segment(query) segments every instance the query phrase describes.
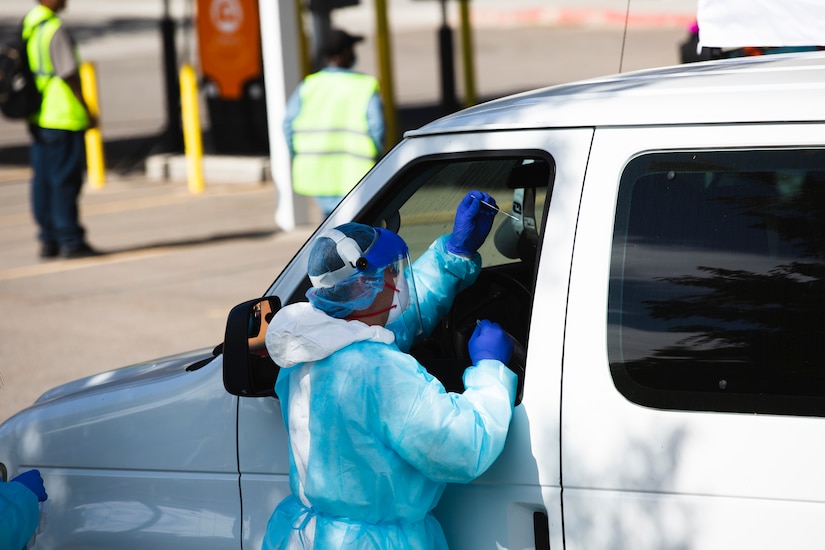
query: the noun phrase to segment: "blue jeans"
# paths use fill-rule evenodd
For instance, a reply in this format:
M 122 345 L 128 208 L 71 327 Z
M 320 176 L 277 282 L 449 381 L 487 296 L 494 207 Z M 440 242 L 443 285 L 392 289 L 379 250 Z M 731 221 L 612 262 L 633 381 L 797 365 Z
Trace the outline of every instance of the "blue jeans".
M 85 242 L 84 236 L 85 232 L 78 219 L 78 199 L 83 181 L 83 173 L 85 158 L 85 147 L 84 132 L 43 128 L 30 124 L 30 131 L 32 135 L 31 158 L 33 173 L 31 193 L 33 213 L 39 228 L 38 238 L 42 243 L 57 244 L 64 250 L 76 248 Z

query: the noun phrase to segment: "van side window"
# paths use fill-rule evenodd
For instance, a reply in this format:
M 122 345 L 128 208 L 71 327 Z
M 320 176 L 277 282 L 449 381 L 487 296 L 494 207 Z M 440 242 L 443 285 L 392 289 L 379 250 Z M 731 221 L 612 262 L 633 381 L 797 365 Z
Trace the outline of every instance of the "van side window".
M 471 362 L 467 353 L 467 342 L 480 318 L 494 320 L 518 342 L 512 363 L 523 370 L 533 299 L 536 262 L 544 214 L 551 198 L 555 172 L 554 160 L 544 151 L 504 151 L 499 153 L 486 151 L 477 154 L 439 155 L 417 161 L 406 168 L 387 187 L 388 191 L 365 213 L 364 222 L 388 227 L 402 236 L 409 246 L 411 258 L 417 259 L 437 237 L 452 232 L 456 208 L 468 192 L 475 190 L 490 194 L 502 211 L 495 216 L 491 233 L 480 249 L 483 269 L 475 283 L 458 294 L 450 310 L 431 334 L 409 352 L 450 391 L 463 392 L 463 371 Z M 521 377 L 516 402 L 519 403 L 524 378 Z
M 628 399 L 642 405 L 666 409 L 825 416 L 825 350 L 821 344 L 825 330 L 825 149 L 655 153 L 636 158 L 627 165 L 620 182 L 614 228 L 608 303 L 608 356 L 615 385 Z
M 536 231 L 540 228 L 546 197 L 554 175 L 554 165 L 546 157 L 526 156 L 488 157 L 480 158 L 455 158 L 424 161 L 404 173 L 402 185 L 393 185 L 393 189 L 404 188 L 395 194 L 387 207 L 390 212 L 399 216 L 397 231 L 409 245 L 411 256 L 416 259 L 438 236 L 451 232 L 456 208 L 466 193 L 476 189 L 492 196 L 503 213 L 496 214 L 492 233 L 480 250 L 485 268 L 526 259 L 515 248 L 518 238 L 524 235 L 523 240 L 532 232 L 532 247 L 537 245 Z M 506 214 L 519 218 L 515 220 Z

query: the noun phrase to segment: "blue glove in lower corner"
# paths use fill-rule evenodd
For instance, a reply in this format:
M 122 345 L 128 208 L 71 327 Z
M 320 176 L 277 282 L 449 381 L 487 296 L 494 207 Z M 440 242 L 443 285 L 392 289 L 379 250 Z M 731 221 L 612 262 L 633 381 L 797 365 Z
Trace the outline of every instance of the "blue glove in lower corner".
M 38 469 L 32 469 L 20 474 L 9 481 L 12 482 L 16 482 L 25 486 L 35 494 L 40 502 L 47 500 L 48 496 L 45 489 L 44 482 Z
M 513 343 L 508 335 L 497 323 L 487 320 L 479 320 L 477 325 L 468 343 L 468 350 L 472 361 L 474 365 L 484 359 L 490 359 L 497 360 L 507 365 L 511 358 L 514 347 Z
M 446 244 L 447 251 L 455 254 L 472 255 L 482 245 L 492 228 L 493 219 L 497 212 L 495 200 L 489 194 L 473 190 L 464 197 L 457 208 L 454 223 L 453 231 Z

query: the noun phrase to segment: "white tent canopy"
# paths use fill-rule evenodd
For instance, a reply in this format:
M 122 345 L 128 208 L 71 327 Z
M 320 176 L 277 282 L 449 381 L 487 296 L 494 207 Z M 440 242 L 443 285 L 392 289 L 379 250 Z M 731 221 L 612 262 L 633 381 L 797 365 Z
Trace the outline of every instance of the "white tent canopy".
M 813 46 L 825 46 L 825 0 L 698 0 L 697 15 L 700 46 L 715 48 Z

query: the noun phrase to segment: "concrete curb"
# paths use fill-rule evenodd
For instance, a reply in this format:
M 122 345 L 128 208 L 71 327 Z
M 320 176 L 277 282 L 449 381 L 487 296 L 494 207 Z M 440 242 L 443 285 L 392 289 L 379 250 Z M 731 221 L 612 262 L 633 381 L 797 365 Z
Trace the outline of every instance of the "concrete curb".
M 645 9 L 631 5 L 629 13 L 623 7 L 623 3 L 615 1 L 617 7 L 604 5 L 580 7 L 575 5 L 564 6 L 547 2 L 528 2 L 516 3 L 500 2 L 470 3 L 470 17 L 475 28 L 554 27 L 620 28 L 627 23 L 628 27 L 669 28 L 679 27 L 686 28 L 695 20 L 696 14 L 686 5 Z M 390 26 L 394 32 L 400 32 L 434 28 L 441 24 L 441 16 L 436 2 L 422 2 L 417 1 L 394 4 L 389 11 Z M 375 25 L 368 10 L 346 8 L 334 13 L 336 23 L 360 33 L 371 34 Z M 459 25 L 458 9 L 451 5 L 447 15 L 448 23 L 454 27 Z
M 472 9 L 471 16 L 473 24 L 478 27 L 568 26 L 587 27 L 622 27 L 627 23 L 628 27 L 688 27 L 695 19 L 694 13 L 647 12 L 630 12 L 601 8 L 555 8 L 531 7 L 522 9 Z
M 257 156 L 252 157 L 221 155 L 205 155 L 202 159 L 203 174 L 205 183 L 272 183 L 269 157 Z M 146 160 L 146 166 L 145 173 L 146 179 L 154 181 L 185 181 L 187 177 L 187 160 L 185 155 L 171 154 L 150 155 Z

